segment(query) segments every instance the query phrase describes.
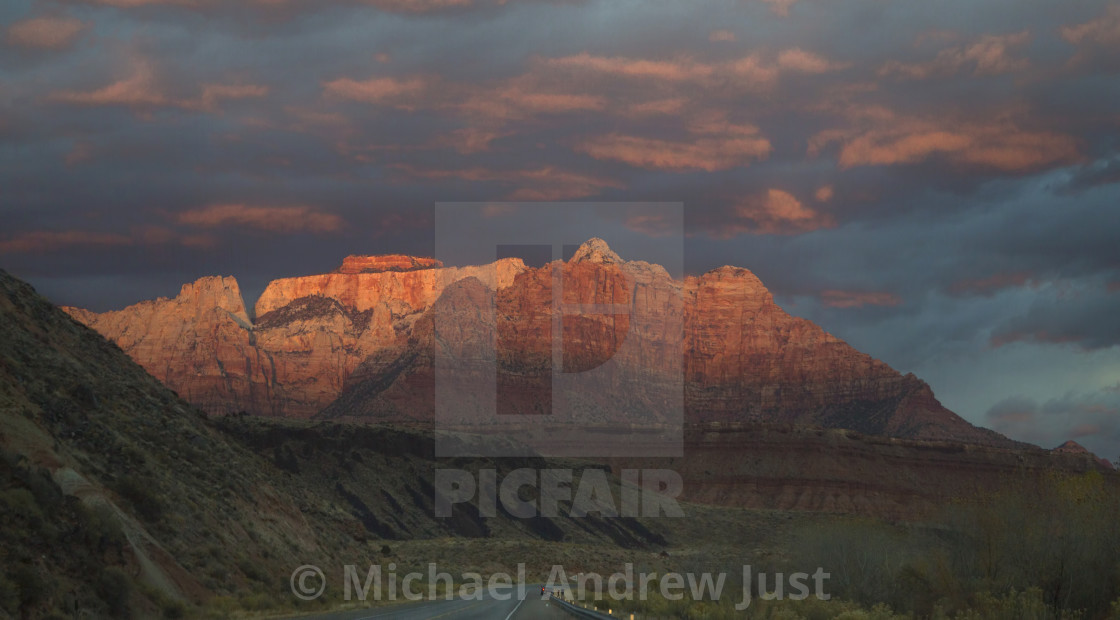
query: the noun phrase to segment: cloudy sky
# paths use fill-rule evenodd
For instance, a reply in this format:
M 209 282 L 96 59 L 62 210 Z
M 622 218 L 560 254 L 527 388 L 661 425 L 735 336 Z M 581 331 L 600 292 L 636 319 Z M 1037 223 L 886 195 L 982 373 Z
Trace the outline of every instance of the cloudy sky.
M 0 7 L 0 266 L 30 281 L 55 301 L 103 310 L 178 291 L 179 284 L 207 274 L 235 274 L 251 298 L 273 277 L 327 271 L 348 253 L 433 253 L 433 205 L 440 201 L 680 201 L 685 208 L 684 270 L 694 274 L 729 262 L 755 270 L 788 311 L 815 320 L 853 345 L 930 382 L 944 403 L 971 421 L 1047 447 L 1073 438 L 1112 460 L 1120 451 L 1120 2 L 1032 0 L 693 0 L 6 0 Z M 649 221 L 621 219 L 601 237 L 660 232 Z

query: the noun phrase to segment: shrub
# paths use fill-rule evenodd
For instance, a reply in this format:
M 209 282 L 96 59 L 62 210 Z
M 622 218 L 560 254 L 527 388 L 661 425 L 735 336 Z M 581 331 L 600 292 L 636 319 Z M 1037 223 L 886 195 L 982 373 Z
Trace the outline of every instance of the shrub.
M 163 516 L 163 506 L 161 502 L 151 489 L 151 483 L 133 476 L 123 476 L 113 486 L 113 490 L 130 503 L 142 519 L 148 522 L 158 521 Z
M 20 603 L 20 591 L 18 585 L 9 579 L 4 575 L 0 573 L 0 608 L 12 615 L 18 614 Z
M 18 587 L 20 607 L 28 607 L 34 605 L 45 598 L 48 592 L 47 585 L 34 567 L 20 564 L 10 574 L 10 579 Z
M 254 593 L 242 597 L 239 602 L 242 609 L 249 611 L 264 611 L 273 608 L 275 602 L 272 596 L 262 593 Z
M 160 605 L 163 617 L 168 620 L 178 620 L 184 617 L 186 613 L 186 608 L 185 604 L 177 600 L 165 600 Z
M 125 544 L 126 539 L 117 516 L 109 505 L 99 504 L 91 508 L 87 508 L 83 505 L 79 505 L 78 510 L 79 519 L 86 542 L 91 546 L 100 551 L 115 547 L 120 548 Z
M 6 509 L 18 516 L 31 521 L 40 521 L 44 518 L 42 512 L 33 494 L 29 490 L 22 488 L 8 489 L 0 496 L 0 500 Z
M 126 618 L 131 616 L 130 601 L 132 590 L 132 580 L 121 568 L 111 567 L 104 570 L 97 579 L 96 588 L 97 594 L 106 604 L 111 615 L 116 618 Z

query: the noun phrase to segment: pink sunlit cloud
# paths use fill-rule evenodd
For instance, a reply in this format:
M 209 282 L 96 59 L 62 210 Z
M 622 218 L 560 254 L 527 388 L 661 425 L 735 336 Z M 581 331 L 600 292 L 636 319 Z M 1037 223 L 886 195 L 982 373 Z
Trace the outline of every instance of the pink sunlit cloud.
M 771 141 L 760 135 L 705 136 L 686 141 L 674 141 L 617 134 L 612 134 L 582 140 L 576 148 L 594 158 L 619 161 L 635 167 L 677 171 L 696 170 L 713 171 L 745 166 L 767 158 L 772 150 Z
M 818 74 L 845 69 L 851 66 L 852 63 L 831 61 L 819 55 L 804 50 L 800 48 L 792 48 L 783 51 L 778 55 L 777 64 L 780 69 L 801 73 Z
M 786 235 L 802 233 L 835 226 L 835 222 L 831 215 L 806 206 L 792 194 L 783 190 L 772 188 L 762 195 L 747 198 L 735 207 L 736 223 L 730 229 L 736 232 L 748 232 L 754 234 L 769 234 Z
M 773 14 L 782 17 L 788 17 L 790 8 L 795 4 L 797 0 L 760 0 L 768 5 Z
M 241 226 L 271 232 L 285 233 L 304 232 L 333 232 L 339 230 L 344 224 L 342 218 L 337 215 L 320 211 L 308 206 L 262 206 L 239 204 L 216 204 L 181 212 L 175 218 L 179 223 L 198 227 L 213 228 L 232 226 Z
M 1027 69 L 1031 65 L 1027 59 L 1014 56 L 1013 50 L 1023 47 L 1030 39 L 1030 33 L 1026 31 L 1004 35 L 986 35 L 970 45 L 952 47 L 941 50 L 933 60 L 922 63 L 906 63 L 894 60 L 889 61 L 879 69 L 878 74 L 884 77 L 895 77 L 909 79 L 925 79 L 933 77 L 947 77 L 963 72 L 977 77 L 998 75 Z
M 1101 46 L 1113 46 L 1120 45 L 1120 5 L 1112 4 L 1107 7 L 1103 15 L 1095 19 L 1080 24 L 1065 26 L 1060 29 L 1061 36 L 1067 41 L 1075 45 L 1088 44 L 1093 44 Z
M 48 96 L 48 101 L 83 106 L 121 106 L 135 108 L 173 107 L 196 111 L 211 112 L 216 110 L 221 100 L 263 97 L 270 93 L 267 86 L 248 84 L 203 84 L 197 97 L 179 98 L 168 95 L 158 82 L 155 69 L 151 62 L 141 60 L 133 62 L 133 70 L 131 75 L 103 87 L 85 91 L 73 90 L 56 91 Z
M 842 168 L 869 165 L 889 165 L 912 164 L 940 156 L 952 163 L 993 169 L 1009 173 L 1030 171 L 1050 166 L 1072 163 L 1083 159 L 1078 144 L 1072 136 L 1044 129 L 1025 129 L 1008 119 L 999 119 L 988 123 L 975 121 L 955 122 L 949 118 L 930 119 L 903 117 L 884 108 L 874 106 L 856 111 L 850 127 L 823 131 L 810 138 L 808 154 L 816 157 L 831 143 L 840 143 L 838 162 Z
M 47 50 L 56 50 L 65 48 L 72 44 L 83 31 L 87 28 L 88 24 L 72 17 L 64 16 L 57 17 L 39 17 L 26 19 L 16 22 L 9 26 L 4 40 L 10 45 L 27 48 Z
M 494 182 L 516 186 L 506 198 L 513 201 L 550 201 L 583 198 L 596 195 L 605 189 L 620 189 L 625 186 L 617 181 L 604 177 L 567 171 L 553 167 L 546 167 L 522 170 L 498 170 L 478 167 L 461 169 L 420 169 L 400 164 L 397 169 L 409 177 L 438 180 L 443 179 L 456 179 L 478 182 Z
M 0 241 L 0 253 L 37 253 L 48 252 L 74 246 L 96 247 L 101 246 L 121 246 L 131 244 L 131 239 L 127 235 L 76 230 L 66 231 L 35 231 L 18 234 L 12 237 Z
M 427 79 L 415 76 L 403 79 L 392 77 L 373 78 L 362 81 L 346 78 L 340 78 L 323 84 L 324 95 L 364 103 L 393 105 L 407 109 L 415 108 L 430 83 Z

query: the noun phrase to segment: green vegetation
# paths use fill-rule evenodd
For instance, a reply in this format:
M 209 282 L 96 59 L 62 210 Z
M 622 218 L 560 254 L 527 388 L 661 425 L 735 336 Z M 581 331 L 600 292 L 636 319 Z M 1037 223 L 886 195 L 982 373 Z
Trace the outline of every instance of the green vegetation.
M 819 566 L 831 574 L 826 590 L 832 600 L 764 601 L 753 582 L 752 603 L 746 613 L 733 610 L 742 597 L 741 565 L 714 565 L 693 559 L 676 569 L 681 572 L 727 572 L 729 577 L 720 601 L 665 601 L 654 587 L 647 601 L 601 600 L 598 606 L 635 614 L 639 618 L 704 618 L 859 619 L 1058 620 L 1120 618 L 1120 499 L 1114 481 L 1095 471 L 1081 476 L 1054 476 L 988 498 L 964 500 L 947 509 L 943 517 L 925 524 L 896 524 L 842 517 L 820 518 L 796 527 L 769 551 L 755 554 L 745 561 L 756 572 L 774 573 L 812 572 Z

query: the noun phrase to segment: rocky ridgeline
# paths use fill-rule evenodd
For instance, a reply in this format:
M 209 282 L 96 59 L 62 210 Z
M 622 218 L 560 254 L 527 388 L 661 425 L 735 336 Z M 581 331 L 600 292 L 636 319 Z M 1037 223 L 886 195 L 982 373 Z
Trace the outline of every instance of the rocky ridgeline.
M 154 375 L 211 415 L 242 411 L 267 416 L 309 417 L 318 414 L 381 419 L 431 419 L 432 406 L 432 327 L 420 322 L 452 284 L 477 286 L 472 303 L 496 304 L 498 355 L 507 407 L 530 409 L 551 367 L 553 268 L 562 270 L 565 306 L 613 304 L 621 313 L 568 313 L 562 320 L 565 371 L 593 368 L 610 359 L 624 367 L 642 369 L 649 377 L 684 375 L 686 421 L 699 423 L 757 421 L 816 425 L 890 436 L 997 444 L 1010 442 L 992 431 L 975 427 L 939 404 L 927 384 L 849 346 L 811 322 L 785 313 L 759 279 L 747 269 L 728 266 L 676 281 L 660 266 L 620 258 L 600 239 L 585 242 L 567 263 L 534 269 L 515 258 L 482 266 L 445 268 L 436 260 L 403 256 L 350 257 L 333 273 L 271 281 L 255 306 L 255 322 L 247 314 L 236 282 L 231 278 L 205 278 L 184 287 L 178 297 L 144 302 L 118 311 L 97 314 L 69 307 L 70 314 L 115 342 Z M 659 411 L 657 402 L 640 403 L 632 409 L 638 423 Z M 626 385 L 615 383 L 607 396 L 584 405 L 608 407 Z M 478 312 L 460 303 L 460 311 Z
M 63 308 L 77 319 L 114 341 L 148 371 L 197 406 L 211 414 L 244 412 L 269 416 L 309 418 L 338 396 L 345 381 L 361 361 L 394 342 L 435 300 L 448 284 L 466 277 L 475 277 L 493 286 L 509 285 L 513 276 L 526 268 L 519 259 L 507 259 L 485 267 L 440 268 L 436 262 L 421 258 L 407 263 L 417 268 L 369 271 L 369 265 L 387 263 L 350 256 L 345 267 L 334 273 L 276 280 L 270 283 L 256 304 L 254 321 L 248 316 L 237 282 L 233 277 L 206 277 L 183 287 L 177 298 L 146 301 L 121 310 L 97 314 L 78 308 Z M 407 261 L 393 260 L 388 262 L 397 266 Z

